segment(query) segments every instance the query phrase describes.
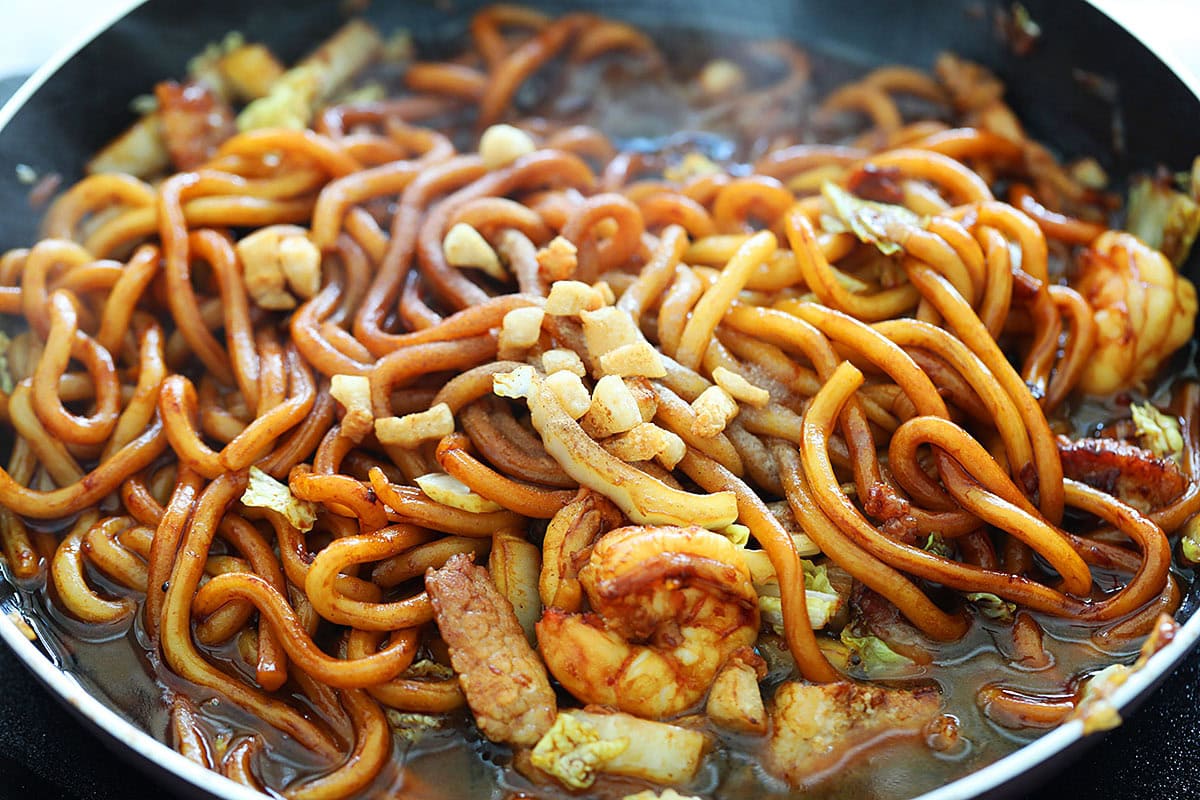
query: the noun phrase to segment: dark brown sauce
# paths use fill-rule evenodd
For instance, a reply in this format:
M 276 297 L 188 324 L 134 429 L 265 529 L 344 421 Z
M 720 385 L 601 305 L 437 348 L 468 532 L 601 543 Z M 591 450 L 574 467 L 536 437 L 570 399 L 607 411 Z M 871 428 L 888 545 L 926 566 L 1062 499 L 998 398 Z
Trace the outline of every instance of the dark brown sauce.
M 768 800 L 803 797 L 815 800 L 895 800 L 933 790 L 988 765 L 1040 736 L 1042 730 L 1009 730 L 988 719 L 975 699 L 980 687 L 995 683 L 1033 694 L 1059 694 L 1090 673 L 1115 661 L 1130 663 L 1141 641 L 1129 641 L 1112 652 L 1103 652 L 1090 638 L 1095 629 L 1035 614 L 1044 630 L 1053 665 L 1042 671 L 1023 670 L 1005 661 L 996 642 L 1007 635 L 1003 624 L 979 618 L 962 640 L 937 646 L 931 662 L 895 685 L 938 684 L 945 712 L 958 718 L 963 743 L 952 755 L 931 751 L 921 739 L 895 740 L 857 756 L 834 777 L 812 788 L 792 789 L 762 771 L 757 753 L 763 742 L 708 729 L 721 744 L 709 755 L 693 783 L 676 788 L 683 794 L 709 795 L 721 800 L 754 797 Z M 191 698 L 215 739 L 226 743 L 254 733 L 264 737 L 267 756 L 256 761 L 259 778 L 275 791 L 318 774 L 323 768 L 294 742 L 211 691 L 182 681 L 147 650 L 140 611 L 125 629 L 101 630 L 65 618 L 47 598 L 47 590 L 41 582 L 20 587 L 27 608 L 33 608 L 41 641 L 62 667 L 99 699 L 160 741 L 168 740 L 168 698 L 174 691 Z M 736 142 L 736 121 L 717 120 L 711 125 L 690 106 L 679 84 L 671 80 L 642 81 L 638 75 L 605 64 L 575 72 L 557 104 L 580 123 L 597 126 L 626 148 L 663 154 L 666 159 L 694 149 L 743 173 L 764 142 Z M 511 749 L 484 740 L 461 712 L 442 725 L 409 738 L 394 736 L 393 761 L 361 795 L 365 797 L 400 796 L 414 800 L 456 800 L 511 797 L 522 792 L 553 798 L 580 797 L 556 786 L 534 785 L 513 769 Z M 816 141 L 811 115 L 814 104 L 829 88 L 864 71 L 855 65 L 822 57 L 813 59 L 813 91 L 793 108 L 787 118 L 798 141 Z M 1077 435 L 1085 435 L 1123 411 L 1117 404 L 1090 402 L 1079 407 L 1070 421 Z M 620 797 L 651 785 L 600 778 L 588 796 Z M 248 674 L 231 644 L 205 654 L 228 671 Z M 719 55 L 708 48 L 683 47 L 686 35 L 670 33 L 655 40 L 675 44 L 679 52 Z M 518 103 L 538 105 L 537 80 L 518 97 Z M 114 594 L 128 594 L 91 570 L 88 578 Z M 696 66 L 684 60 L 675 69 L 676 78 Z M 585 108 L 578 103 L 581 95 L 597 101 Z M 298 691 L 292 701 L 305 705 Z
M 1111 654 L 1103 652 L 1090 640 L 1091 628 L 1040 616 L 1054 664 L 1040 673 L 1017 669 L 1002 657 L 993 637 L 1005 636 L 1004 625 L 981 619 L 963 639 L 936 650 L 934 662 L 897 685 L 936 683 L 942 691 L 944 711 L 958 717 L 964 745 L 951 756 L 932 751 L 919 739 L 895 740 L 854 759 L 832 779 L 802 792 L 785 787 L 758 767 L 755 740 L 710 731 L 726 744 L 709 755 L 695 780 L 678 791 L 729 800 L 759 797 L 768 800 L 802 797 L 818 800 L 893 800 L 929 791 L 978 770 L 1037 738 L 1043 731 L 1006 729 L 989 720 L 976 703 L 976 691 L 993 682 L 1034 694 L 1054 694 L 1076 679 L 1116 661 L 1131 662 L 1140 641 Z M 46 603 L 44 588 L 22 592 L 42 622 L 40 640 L 56 654 L 63 668 L 106 704 L 161 741 L 167 738 L 167 702 L 169 690 L 191 697 L 215 738 L 227 742 L 255 732 L 265 736 L 269 758 L 258 759 L 259 778 L 276 788 L 319 773 L 320 767 L 298 745 L 207 689 L 185 683 L 148 655 L 141 641 L 141 613 L 127 629 L 96 638 L 94 629 L 65 618 Z M 578 797 L 558 788 L 532 785 L 511 768 L 511 750 L 482 739 L 464 715 L 457 714 L 455 723 L 423 732 L 411 742 L 396 735 L 393 760 L 362 796 L 389 796 L 402 791 L 407 799 L 505 798 L 511 792 L 537 792 L 538 796 L 559 798 Z M 622 786 L 617 799 L 633 790 Z M 594 789 L 604 791 L 603 778 Z

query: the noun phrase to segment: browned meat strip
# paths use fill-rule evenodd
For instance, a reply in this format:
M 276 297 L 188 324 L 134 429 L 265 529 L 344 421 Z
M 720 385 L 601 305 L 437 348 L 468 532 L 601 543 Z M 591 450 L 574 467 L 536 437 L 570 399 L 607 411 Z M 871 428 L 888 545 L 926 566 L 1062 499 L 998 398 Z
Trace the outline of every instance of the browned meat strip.
M 813 784 L 840 767 L 846 759 L 886 738 L 918 734 L 939 715 L 940 695 L 934 686 L 913 690 L 893 689 L 856 683 L 806 684 L 791 682 L 783 685 L 776 691 L 772 711 L 772 733 L 767 747 L 765 765 L 770 772 L 796 786 Z
M 194 169 L 210 159 L 221 144 L 237 132 L 233 112 L 229 105 L 205 85 L 195 82 L 180 84 L 173 81 L 158 83 L 155 89 L 162 126 L 162 134 L 174 168 L 181 171 Z
M 1156 457 L 1151 452 L 1123 441 L 1104 438 L 1086 438 L 1075 441 L 1059 436 L 1057 441 L 1065 476 L 1082 482 L 1116 497 L 1143 513 L 1163 507 L 1179 497 L 1187 487 L 1188 480 L 1174 462 Z
M 479 728 L 489 740 L 527 746 L 533 746 L 551 726 L 556 714 L 556 700 L 543 664 L 530 647 L 509 601 L 496 589 L 487 570 L 473 564 L 468 554 L 453 556 L 442 569 L 427 571 L 425 578 L 426 588 L 431 599 L 440 633 L 448 645 L 452 663 Z

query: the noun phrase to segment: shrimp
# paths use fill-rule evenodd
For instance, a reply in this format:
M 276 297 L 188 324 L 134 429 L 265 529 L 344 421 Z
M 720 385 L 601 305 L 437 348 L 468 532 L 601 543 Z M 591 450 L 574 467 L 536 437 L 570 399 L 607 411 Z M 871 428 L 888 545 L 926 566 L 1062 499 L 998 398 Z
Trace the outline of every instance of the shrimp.
M 598 535 L 620 525 L 621 514 L 614 504 L 603 496 L 588 489 L 582 489 L 577 497 L 563 508 L 551 519 L 545 535 L 543 548 L 545 555 L 539 579 L 539 591 L 544 605 L 572 612 L 580 610 L 582 603 L 582 591 L 577 572 L 583 560 L 580 554 L 586 552 Z
M 1106 395 L 1140 384 L 1151 377 L 1168 358 L 1192 336 L 1197 306 L 1196 288 L 1186 277 L 1179 275 L 1166 257 L 1127 233 L 1111 230 L 1099 236 L 1081 255 L 1081 269 L 1075 287 L 1094 309 L 1098 332 L 1094 355 L 1084 368 L 1079 385 L 1084 393 Z
M 674 716 L 699 704 L 730 654 L 755 642 L 760 624 L 757 598 L 748 568 L 739 550 L 726 537 L 699 527 L 631 526 L 611 531 L 598 540 L 587 564 L 578 573 L 594 614 L 572 614 L 549 608 L 537 625 L 538 640 L 548 669 L 571 694 L 585 703 L 609 706 L 649 719 Z

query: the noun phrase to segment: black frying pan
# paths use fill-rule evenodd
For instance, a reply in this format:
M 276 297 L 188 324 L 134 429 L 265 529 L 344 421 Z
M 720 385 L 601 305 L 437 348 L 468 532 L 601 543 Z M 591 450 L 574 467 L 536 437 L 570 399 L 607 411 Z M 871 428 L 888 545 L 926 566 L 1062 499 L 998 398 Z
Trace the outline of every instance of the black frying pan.
M 787 37 L 866 66 L 888 62 L 928 66 L 939 51 L 949 49 L 990 66 L 1007 82 L 1010 102 L 1033 135 L 1071 154 L 1095 154 L 1114 177 L 1158 166 L 1185 167 L 1200 149 L 1200 102 L 1197 91 L 1137 40 L 1083 0 L 1026 0 L 1025 5 L 1044 33 L 1031 54 L 1015 56 L 996 26 L 997 15 L 1011 10 L 999 0 L 857 0 L 851 3 L 822 0 L 667 0 L 653 4 L 629 0 L 565 3 L 531 2 L 554 12 L 587 4 L 645 27 L 695 28 L 694 47 L 722 34 Z M 37 214 L 26 202 L 28 188 L 15 179 L 15 165 L 28 164 L 40 173 L 59 171 L 69 182 L 79 176 L 86 157 L 133 121 L 127 102 L 160 80 L 184 74 L 186 61 L 206 44 L 235 29 L 271 45 L 286 62 L 295 59 L 329 34 L 342 20 L 338 2 L 309 3 L 300 8 L 290 0 L 150 0 L 57 66 L 44 69 L 0 114 L 0 251 L 35 239 Z M 200 797 L 260 797 L 190 763 L 139 730 L 141 715 L 124 706 L 114 713 L 110 699 L 59 670 L 72 660 L 41 625 L 43 646 L 31 644 L 6 620 L 0 622 L 0 637 L 43 684 L 110 747 L 177 793 Z M 924 800 L 990 796 L 1022 796 L 1080 755 L 1097 737 L 1080 738 L 1078 724 L 1064 726 L 990 767 L 924 796 Z M 448 12 L 441 3 L 377 2 L 367 15 L 384 28 L 407 27 L 421 43 L 450 41 L 463 33 L 475 2 L 456 3 Z M 1200 636 L 1200 585 L 1190 587 L 1178 617 L 1186 622 L 1179 637 L 1121 689 L 1115 698 L 1126 716 L 1181 662 Z M 1200 732 L 1200 712 L 1157 700 L 1154 711 L 1164 722 L 1151 729 L 1169 739 Z M 1094 796 L 1145 797 L 1148 786 L 1110 784 L 1088 775 L 1060 782 L 1050 796 L 1070 796 L 1073 787 Z M 1160 765 L 1174 776 L 1157 795 L 1200 796 L 1200 783 L 1168 747 Z M 29 597 L 0 579 L 0 612 L 19 611 L 38 623 Z M 1149 751 L 1127 728 L 1115 733 L 1114 759 Z M 0 798 L 20 780 L 20 772 L 4 767 Z M 1200 660 L 1193 655 L 1184 669 L 1194 677 Z M 117 790 L 125 797 L 141 794 L 133 784 Z M 1195 279 L 1199 259 L 1193 258 L 1187 269 Z M 1180 697 L 1192 687 L 1175 686 Z M 1096 92 L 1097 76 L 1107 88 Z M 10 758 L 0 752 L 0 769 Z M 13 721 L 0 718 L 0 730 Z

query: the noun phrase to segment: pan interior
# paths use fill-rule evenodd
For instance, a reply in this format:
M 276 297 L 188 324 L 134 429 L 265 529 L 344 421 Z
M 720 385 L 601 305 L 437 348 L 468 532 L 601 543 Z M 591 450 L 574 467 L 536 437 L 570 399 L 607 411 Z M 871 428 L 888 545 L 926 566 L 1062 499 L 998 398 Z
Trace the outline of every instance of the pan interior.
M 1012 104 L 1037 136 L 1070 154 L 1096 153 L 1115 176 L 1164 163 L 1179 164 L 1190 162 L 1187 137 L 1175 134 L 1200 126 L 1200 107 L 1186 88 L 1090 7 L 1047 2 L 1026 4 L 1044 30 L 1044 46 L 1025 59 L 1016 59 L 994 33 L 993 15 L 1003 4 L 916 2 L 898 15 L 894 3 L 872 0 L 860 4 L 853 17 L 822 13 L 818 2 L 769 2 L 756 5 L 756 14 L 744 14 L 744 4 L 715 0 L 703 3 L 603 3 L 602 11 L 654 30 L 679 30 L 667 20 L 686 20 L 690 40 L 700 51 L 732 36 L 782 36 L 796 39 L 837 62 L 864 67 L 895 61 L 927 67 L 938 50 L 949 49 L 996 66 L 1010 87 Z M 78 175 L 84 157 L 131 121 L 126 102 L 161 78 L 181 73 L 188 56 L 234 27 L 274 45 L 285 60 L 298 55 L 338 24 L 341 14 L 334 3 L 296 10 L 280 0 L 268 0 L 250 9 L 226 0 L 206 5 L 203 12 L 176 0 L 154 0 L 85 48 L 31 99 L 0 134 L 0 206 L 14 211 L 0 219 L 0 247 L 28 244 L 36 229 L 36 214 L 23 199 L 28 188 L 11 179 L 16 163 L 29 164 L 36 170 Z M 166 728 L 166 713 L 137 627 L 96 639 L 56 612 L 37 587 L 10 585 L 0 595 L 5 611 L 18 606 L 38 630 L 40 645 L 53 664 L 73 675 L 89 693 L 161 740 Z M 462 37 L 471 4 L 462 4 L 450 18 L 432 5 L 381 4 L 368 10 L 368 17 L 385 29 L 407 26 L 419 41 L 443 45 Z M 431 775 L 444 770 L 465 776 L 461 793 L 484 796 L 490 773 L 477 767 L 489 757 L 486 743 L 430 750 Z M 1113 79 L 1116 98 L 1078 92 L 1080 74 L 1101 73 L 1109 57 L 1098 52 L 1106 43 L 1114 51 L 1136 53 Z M 1200 600 L 1200 588 L 1190 581 L 1178 619 L 1190 619 Z M 1180 109 L 1163 125 L 1148 125 L 1149 109 Z M 103 91 L 80 92 L 97 74 L 105 74 Z M 944 783 L 950 774 L 926 779 L 922 791 Z M 1093 38 L 1087 54 L 1076 43 L 1090 32 Z M 226 703 L 212 713 L 237 716 Z M 865 796 L 860 785 L 847 790 L 846 796 Z M 561 11 L 566 3 L 542 3 L 550 11 Z M 887 24 L 862 25 L 861 19 L 888 20 Z M 902 783 L 902 757 L 892 773 Z M 1196 275 L 1195 257 L 1188 270 Z

